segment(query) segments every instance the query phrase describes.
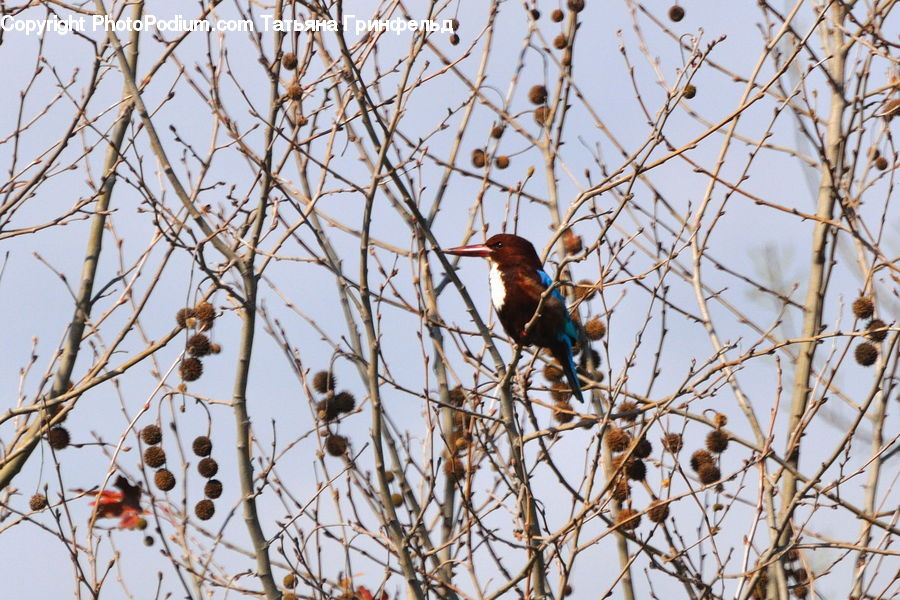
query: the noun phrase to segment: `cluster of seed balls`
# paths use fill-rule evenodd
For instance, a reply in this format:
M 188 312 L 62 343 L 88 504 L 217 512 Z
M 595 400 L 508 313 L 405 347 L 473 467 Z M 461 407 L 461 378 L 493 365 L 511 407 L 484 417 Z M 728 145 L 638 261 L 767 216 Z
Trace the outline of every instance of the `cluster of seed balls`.
M 799 563 L 799 554 L 797 550 L 791 549 L 786 552 L 784 556 L 786 564 L 785 572 L 793 593 L 795 597 L 801 599 L 807 597 L 809 590 L 809 574 Z M 769 579 L 768 570 L 765 566 L 759 565 L 756 567 L 761 571 L 752 592 L 752 597 L 756 600 L 765 600 L 767 597 L 767 590 Z
M 454 482 L 463 479 L 468 471 L 465 458 L 466 451 L 472 443 L 474 431 L 474 416 L 461 410 L 454 410 L 453 412 L 451 428 L 446 437 L 446 446 L 444 454 L 443 472 L 449 480 Z M 466 398 L 464 390 L 460 385 L 449 391 L 449 403 L 454 407 L 463 407 Z
M 297 600 L 298 598 L 297 594 L 292 591 L 297 585 L 298 581 L 297 575 L 293 573 L 289 573 L 284 576 L 282 583 L 285 589 L 282 593 L 282 600 Z
M 182 328 L 197 330 L 194 334 L 189 337 L 186 343 L 186 351 L 189 356 L 183 359 L 179 367 L 179 373 L 183 381 L 188 382 L 196 381 L 203 373 L 203 365 L 200 359 L 205 356 L 221 352 L 221 347 L 217 344 L 213 344 L 207 336 L 200 332 L 211 330 L 216 316 L 215 308 L 208 302 L 202 302 L 193 308 L 182 308 L 176 314 L 176 321 Z
M 344 456 L 348 447 L 348 440 L 345 436 L 332 432 L 330 428 L 331 423 L 335 421 L 343 414 L 353 411 L 356 405 L 356 399 L 350 392 L 346 391 L 335 393 L 336 377 L 329 371 L 319 371 L 314 375 L 312 383 L 315 391 L 325 396 L 318 401 L 315 408 L 317 417 L 325 426 L 323 433 L 325 437 L 324 447 L 327 453 L 332 456 L 339 457 Z
M 570 40 L 565 32 L 561 32 L 554 38 L 553 43 L 554 48 L 561 50 L 565 50 L 570 45 Z M 577 14 L 584 10 L 585 6 L 585 0 L 568 0 L 567 7 L 572 13 Z M 558 23 L 563 21 L 565 17 L 565 13 L 560 9 L 555 9 L 551 14 L 551 21 Z M 570 53 L 565 53 L 562 62 L 563 66 L 569 66 L 571 59 Z
M 715 429 L 709 432 L 706 438 L 706 448 L 697 450 L 691 455 L 690 466 L 696 473 L 701 483 L 708 485 L 721 479 L 721 471 L 718 465 L 718 456 L 727 449 L 729 442 L 729 436 L 723 429 L 727 423 L 727 418 L 724 414 L 718 413 L 714 416 Z
M 879 350 L 876 344 L 885 340 L 887 336 L 887 324 L 882 320 L 874 317 L 875 308 L 872 299 L 867 297 L 859 297 L 852 303 L 852 310 L 857 319 L 868 320 L 866 337 L 871 341 L 862 343 L 857 346 L 855 352 L 855 359 L 860 365 L 870 366 L 876 362 L 879 354 Z
M 671 21 L 676 22 L 680 22 L 685 16 L 685 10 L 682 6 L 675 4 L 670 7 L 668 11 L 668 16 Z M 686 99 L 691 99 L 696 96 L 697 88 L 692 84 L 687 84 L 682 91 L 682 97 Z
M 218 465 L 216 460 L 210 457 L 212 446 L 210 438 L 206 436 L 198 436 L 193 440 L 192 447 L 193 453 L 202 459 L 197 464 L 197 469 L 200 475 L 208 479 L 204 487 L 205 499 L 199 501 L 195 506 L 195 515 L 202 520 L 208 520 L 214 515 L 215 507 L 212 500 L 220 497 L 223 489 L 222 483 L 218 480 L 212 478 L 218 473 Z M 160 445 L 162 441 L 162 431 L 158 425 L 152 424 L 143 428 L 140 433 L 142 441 L 148 445 L 143 455 L 144 464 L 148 467 L 157 470 L 154 475 L 154 482 L 158 489 L 165 492 L 171 491 L 176 486 L 176 480 L 174 474 L 163 466 L 166 462 L 166 453 Z
M 621 505 L 629 504 L 619 510 L 616 517 L 617 526 L 625 530 L 633 530 L 639 526 L 641 519 L 640 512 L 630 506 L 631 496 L 630 481 L 645 481 L 647 471 L 643 459 L 649 457 L 652 451 L 652 445 L 644 436 L 636 441 L 628 430 L 636 420 L 639 409 L 635 402 L 622 402 L 618 408 L 618 424 L 607 431 L 604 441 L 610 451 L 614 454 L 612 465 L 615 474 L 611 487 L 612 499 Z M 706 436 L 706 448 L 697 450 L 691 455 L 690 464 L 703 485 L 711 484 L 722 478 L 717 458 L 729 445 L 729 436 L 722 428 L 728 423 L 725 415 L 717 414 L 715 418 L 715 428 Z M 647 510 L 648 519 L 656 523 L 664 522 L 669 513 L 668 503 L 660 500 L 647 488 L 653 499 Z M 661 439 L 664 450 L 676 457 L 683 447 L 683 439 L 680 433 L 669 433 Z
M 303 96 L 303 89 L 300 84 L 297 72 L 298 66 L 298 59 L 296 54 L 292 52 L 287 52 L 282 55 L 281 64 L 284 69 L 293 73 L 293 77 L 290 84 L 286 86 L 285 94 L 282 99 L 285 101 L 296 102 L 299 110 L 299 103 Z M 298 110 L 295 118 L 297 125 L 302 127 L 308 123 L 308 119 Z
M 636 440 L 629 430 L 634 427 L 640 411 L 636 403 L 627 401 L 619 404 L 617 422 L 605 434 L 604 441 L 607 447 L 613 454 L 612 467 L 614 475 L 610 486 L 613 500 L 620 506 L 616 515 L 616 523 L 623 530 L 631 531 L 638 527 L 641 521 L 640 512 L 631 506 L 631 481 L 645 482 L 647 469 L 643 459 L 649 457 L 652 451 L 652 444 L 643 436 Z M 659 500 L 653 495 L 654 499 L 647 511 L 648 519 L 659 524 L 666 519 L 669 511 L 667 503 Z

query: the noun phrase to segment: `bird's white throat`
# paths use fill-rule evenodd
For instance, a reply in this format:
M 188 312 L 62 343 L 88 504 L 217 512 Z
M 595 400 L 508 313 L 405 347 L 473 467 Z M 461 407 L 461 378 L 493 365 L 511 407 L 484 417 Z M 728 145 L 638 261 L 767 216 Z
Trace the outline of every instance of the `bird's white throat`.
M 506 291 L 501 272 L 495 263 L 491 261 L 490 266 L 489 280 L 492 302 L 496 310 L 500 310 L 504 304 L 506 295 Z

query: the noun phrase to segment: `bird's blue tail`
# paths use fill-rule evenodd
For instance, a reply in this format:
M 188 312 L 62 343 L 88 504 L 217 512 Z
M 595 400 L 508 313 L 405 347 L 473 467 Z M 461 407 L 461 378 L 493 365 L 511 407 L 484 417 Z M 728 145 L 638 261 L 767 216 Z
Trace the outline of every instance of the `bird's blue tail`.
M 573 355 L 571 343 L 567 337 L 563 337 L 559 346 L 552 349 L 555 358 L 560 364 L 574 396 L 579 402 L 584 403 L 580 382 L 578 377 Z

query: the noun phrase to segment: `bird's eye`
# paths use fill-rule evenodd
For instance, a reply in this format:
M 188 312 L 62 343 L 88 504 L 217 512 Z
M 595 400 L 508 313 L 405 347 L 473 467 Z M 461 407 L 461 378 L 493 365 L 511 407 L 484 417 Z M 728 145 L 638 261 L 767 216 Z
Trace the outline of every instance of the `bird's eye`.
M 501 242 L 496 242 L 494 245 L 495 248 L 499 248 L 503 247 L 503 243 Z

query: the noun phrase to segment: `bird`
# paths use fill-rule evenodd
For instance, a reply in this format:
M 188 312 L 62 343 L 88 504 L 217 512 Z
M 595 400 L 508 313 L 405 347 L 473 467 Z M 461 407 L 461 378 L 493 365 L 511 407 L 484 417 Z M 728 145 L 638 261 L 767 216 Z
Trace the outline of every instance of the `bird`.
M 523 346 L 534 345 L 548 349 L 561 366 L 573 394 L 580 403 L 584 401 L 573 356 L 573 345 L 584 339 L 577 326 L 570 316 L 563 298 L 558 289 L 554 288 L 541 307 L 540 313 L 531 327 L 526 327 L 537 311 L 542 296 L 553 283 L 553 279 L 544 271 L 541 261 L 533 245 L 526 239 L 517 235 L 500 233 L 494 235 L 481 244 L 445 249 L 444 253 L 463 257 L 470 256 L 487 258 L 490 264 L 489 279 L 492 303 L 505 331 L 514 342 Z

